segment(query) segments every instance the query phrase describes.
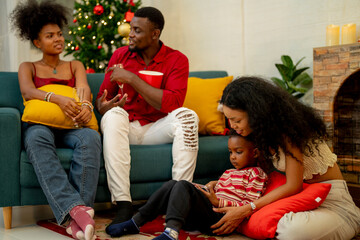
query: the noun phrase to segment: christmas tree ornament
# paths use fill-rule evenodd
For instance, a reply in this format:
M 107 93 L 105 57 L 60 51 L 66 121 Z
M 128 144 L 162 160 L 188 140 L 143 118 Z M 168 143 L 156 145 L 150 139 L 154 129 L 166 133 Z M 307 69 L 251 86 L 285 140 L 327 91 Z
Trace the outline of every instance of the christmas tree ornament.
M 75 51 L 78 51 L 80 49 L 79 46 L 76 46 L 75 49 Z
M 125 14 L 125 18 L 126 22 L 131 22 L 132 18 L 134 17 L 134 13 L 129 9 Z
M 127 38 L 123 38 L 121 41 L 122 45 L 129 45 L 129 39 Z
M 95 15 L 99 15 L 103 14 L 104 10 L 104 7 L 102 5 L 98 4 L 94 7 L 93 12 Z
M 102 49 L 102 45 L 100 43 L 97 47 L 99 50 Z
M 73 23 L 76 23 L 77 21 L 77 19 L 75 17 L 73 20 Z
M 87 26 L 87 29 L 91 29 L 92 27 L 91 23 L 90 25 L 89 23 Z
M 87 67 L 86 72 L 86 73 L 90 74 L 95 73 L 95 70 L 92 68 Z
M 122 23 L 118 28 L 118 32 L 120 36 L 124 37 L 128 37 L 129 34 L 131 30 L 130 24 L 128 23 Z

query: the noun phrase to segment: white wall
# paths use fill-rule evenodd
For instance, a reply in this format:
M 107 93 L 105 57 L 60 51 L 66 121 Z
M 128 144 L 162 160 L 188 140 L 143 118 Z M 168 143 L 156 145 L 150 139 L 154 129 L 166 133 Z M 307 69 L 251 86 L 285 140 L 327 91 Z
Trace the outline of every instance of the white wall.
M 165 27 L 162 38 L 166 44 L 182 51 L 187 55 L 190 61 L 190 70 L 226 69 L 231 75 L 260 75 L 269 78 L 273 76 L 279 76 L 274 64 L 280 62 L 281 55 L 285 54 L 290 55 L 295 62 L 306 56 L 301 65 L 311 67 L 308 73 L 312 74 L 312 52 L 314 47 L 320 47 L 325 45 L 326 25 L 331 24 L 342 25 L 348 23 L 356 23 L 358 32 L 360 28 L 360 0 L 264 0 L 195 0 L 143 0 L 143 6 L 153 6 L 159 8 L 165 16 Z
M 243 44 L 244 30 L 243 22 L 244 12 L 243 0 L 224 0 L 220 1 L 216 0 L 142 0 L 143 6 L 153 6 L 161 10 L 165 18 L 165 26 L 161 38 L 165 44 L 181 51 L 189 57 L 190 67 L 190 71 L 201 70 L 226 70 L 231 74 L 244 72 L 245 63 L 244 58 Z
M 165 27 L 161 39 L 168 45 L 185 53 L 189 57 L 191 71 L 200 70 L 226 70 L 233 75 L 261 75 L 266 77 L 279 76 L 274 64 L 280 62 L 280 56 L 284 54 L 290 55 L 296 61 L 306 56 L 301 65 L 311 67 L 309 73 L 312 73 L 312 51 L 314 47 L 320 47 L 325 45 L 325 31 L 327 24 L 335 24 L 342 25 L 348 23 L 356 23 L 358 31 L 360 30 L 360 0 L 354 0 L 228 0 L 142 0 L 143 6 L 153 6 L 159 8 L 165 16 Z M 41 57 L 37 50 L 29 50 L 29 44 L 16 42 L 12 32 L 3 33 L 4 30 L 0 30 L 0 71 L 16 71 L 20 62 L 27 60 L 32 61 Z M 6 53 L 2 50 L 10 41 L 14 45 L 9 48 L 13 59 L 10 63 L 5 62 L 7 58 L 1 57 Z M 14 4 L 12 0 L 1 0 L 8 4 L 6 10 L 8 14 Z M 1 25 L 3 26 L 4 17 L 1 17 Z M 7 37 L 12 38 L 6 41 Z

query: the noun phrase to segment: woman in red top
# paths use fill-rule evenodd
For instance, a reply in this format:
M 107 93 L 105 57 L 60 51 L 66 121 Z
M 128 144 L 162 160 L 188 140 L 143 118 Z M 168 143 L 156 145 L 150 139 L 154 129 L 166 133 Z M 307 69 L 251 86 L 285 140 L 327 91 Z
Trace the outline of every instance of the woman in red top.
M 57 222 L 61 224 L 70 219 L 70 223 L 67 231 L 77 238 L 92 239 L 94 234 L 93 205 L 95 197 L 99 171 L 101 148 L 101 141 L 100 136 L 96 131 L 89 128 L 73 129 L 57 129 L 39 124 L 27 124 L 24 136 L 24 144 L 29 160 L 33 166 L 39 182 L 56 218 Z M 78 124 L 86 124 L 92 118 L 91 92 L 87 82 L 85 69 L 82 63 L 78 61 L 62 61 L 59 56 L 64 50 L 64 37 L 61 29 L 67 22 L 66 17 L 67 9 L 61 5 L 50 1 L 44 1 L 40 3 L 34 0 L 28 0 L 27 2 L 19 3 L 12 13 L 11 20 L 20 37 L 26 40 L 30 40 L 33 45 L 43 53 L 42 59 L 34 62 L 22 62 L 19 68 L 18 75 L 21 92 L 25 100 L 39 99 L 57 104 L 65 114 Z M 60 84 L 84 89 L 84 100 L 81 106 L 77 105 L 74 99 L 37 89 L 48 84 Z M 63 146 L 74 149 L 68 177 L 62 166 L 56 152 L 56 146 Z

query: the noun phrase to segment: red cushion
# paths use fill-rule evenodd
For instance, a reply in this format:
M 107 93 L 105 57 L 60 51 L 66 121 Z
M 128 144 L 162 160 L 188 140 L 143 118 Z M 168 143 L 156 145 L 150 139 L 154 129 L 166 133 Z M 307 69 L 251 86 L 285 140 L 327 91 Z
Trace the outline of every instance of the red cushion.
M 314 209 L 321 205 L 330 191 L 331 184 L 319 183 L 308 184 L 304 183 L 303 186 L 303 190 L 299 193 L 272 203 L 265 206 L 252 214 L 249 220 L 245 221 L 239 226 L 238 231 L 251 238 L 259 239 L 274 238 L 276 231 L 278 222 L 283 215 L 289 212 L 300 212 Z M 269 176 L 269 180 L 265 194 L 282 185 L 286 182 L 286 176 L 278 172 L 272 172 Z

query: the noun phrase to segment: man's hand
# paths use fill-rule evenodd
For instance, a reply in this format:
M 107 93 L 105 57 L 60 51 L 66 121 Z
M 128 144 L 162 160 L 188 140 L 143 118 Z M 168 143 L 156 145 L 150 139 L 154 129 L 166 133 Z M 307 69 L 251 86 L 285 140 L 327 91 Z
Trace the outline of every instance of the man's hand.
M 119 84 L 128 83 L 126 84 L 131 84 L 131 80 L 137 76 L 133 73 L 124 69 L 122 64 L 117 64 L 113 66 L 106 69 L 105 73 L 107 73 L 111 72 L 110 79 L 111 82 L 115 81 Z
M 116 106 L 122 107 L 124 106 L 127 99 L 127 95 L 126 93 L 122 96 L 122 98 L 120 94 L 117 94 L 114 98 L 109 101 L 106 100 L 107 92 L 107 91 L 105 88 L 103 95 L 99 98 L 96 101 L 96 107 L 100 114 L 104 115 L 107 111 L 114 107 L 118 107 Z M 121 97 L 121 99 L 119 98 Z

